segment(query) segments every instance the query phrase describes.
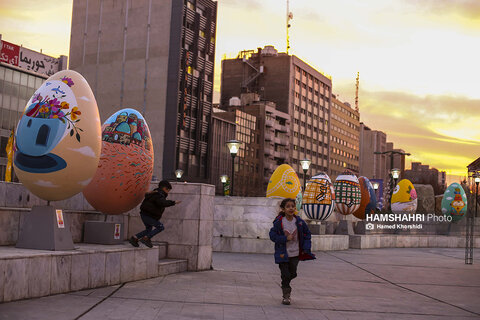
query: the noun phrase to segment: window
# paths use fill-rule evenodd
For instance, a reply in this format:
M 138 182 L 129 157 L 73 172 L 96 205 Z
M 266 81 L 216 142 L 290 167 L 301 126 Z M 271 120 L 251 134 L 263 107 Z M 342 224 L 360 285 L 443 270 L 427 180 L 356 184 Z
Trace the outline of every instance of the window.
M 205 38 L 205 32 L 202 30 L 200 30 L 199 33 L 200 36 L 204 38 Z
M 192 9 L 190 10 L 195 11 L 195 7 L 194 4 L 189 1 L 187 1 L 187 8 Z

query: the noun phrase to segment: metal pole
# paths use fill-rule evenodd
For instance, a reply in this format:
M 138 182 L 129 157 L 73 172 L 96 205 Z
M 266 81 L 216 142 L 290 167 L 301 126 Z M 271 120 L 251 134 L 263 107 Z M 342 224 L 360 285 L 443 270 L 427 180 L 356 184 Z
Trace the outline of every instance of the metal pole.
M 230 196 L 231 196 L 235 195 L 233 194 L 234 182 L 234 164 L 235 154 L 232 153 L 232 174 L 230 190 Z
M 466 231 L 466 235 L 465 258 L 465 264 L 473 264 L 473 236 L 474 218 L 473 216 L 475 211 L 475 215 L 476 215 L 477 209 L 477 202 L 478 186 L 478 182 L 476 182 L 475 195 L 475 210 L 473 211 L 470 207 L 468 211 L 467 212 Z
M 303 172 L 304 170 L 304 186 L 303 190 L 305 193 L 306 185 L 306 174 L 307 170 L 304 169 Z

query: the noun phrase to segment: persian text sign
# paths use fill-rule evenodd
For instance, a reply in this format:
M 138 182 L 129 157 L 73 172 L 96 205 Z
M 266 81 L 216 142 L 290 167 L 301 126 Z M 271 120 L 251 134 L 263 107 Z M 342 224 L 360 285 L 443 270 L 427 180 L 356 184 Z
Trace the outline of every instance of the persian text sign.
M 49 76 L 59 71 L 59 59 L 54 58 L 32 50 L 22 47 L 16 45 L 2 40 L 1 45 L 0 61 L 9 64 L 20 67 L 20 68 L 32 71 Z
M 19 55 L 20 47 L 14 44 L 5 41 L 1 41 L 0 52 L 0 61 L 9 64 L 16 66 L 18 66 L 19 59 Z

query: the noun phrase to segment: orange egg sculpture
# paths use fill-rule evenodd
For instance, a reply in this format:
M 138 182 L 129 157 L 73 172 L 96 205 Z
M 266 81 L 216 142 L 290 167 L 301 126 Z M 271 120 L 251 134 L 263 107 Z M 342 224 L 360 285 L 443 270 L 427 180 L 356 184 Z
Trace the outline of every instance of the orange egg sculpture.
M 120 214 L 135 208 L 143 199 L 145 193 L 148 189 L 152 176 L 154 155 L 150 132 L 144 117 L 136 110 L 129 108 L 118 111 L 109 117 L 102 127 L 102 149 L 98 168 L 92 181 L 83 191 L 85 198 L 95 209 L 106 214 Z

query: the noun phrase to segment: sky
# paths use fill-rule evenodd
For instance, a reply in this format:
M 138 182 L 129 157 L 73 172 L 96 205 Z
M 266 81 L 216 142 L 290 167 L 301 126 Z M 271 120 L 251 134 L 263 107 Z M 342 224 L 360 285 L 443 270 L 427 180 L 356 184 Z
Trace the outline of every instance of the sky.
M 290 52 L 326 74 L 332 77 L 333 91 L 340 99 L 355 105 L 355 75 L 360 71 L 359 104 L 362 122 L 372 129 L 386 132 L 389 143 L 412 154 L 407 159 L 407 169 L 412 161 L 418 161 L 448 173 L 450 182 L 457 181 L 466 174 L 466 166 L 480 156 L 480 104 L 480 0 L 335 0 L 290 0 L 289 8 L 293 15 L 290 31 Z M 286 47 L 286 0 L 218 0 L 214 102 L 219 99 L 221 64 L 222 57 L 233 58 L 239 51 L 273 45 L 282 53 Z M 70 31 L 72 0 L 15 0 L 0 0 L 0 32 L 4 40 L 55 56 L 69 55 Z

